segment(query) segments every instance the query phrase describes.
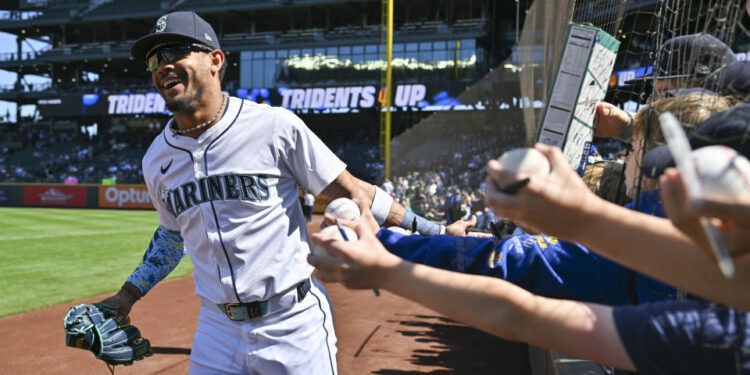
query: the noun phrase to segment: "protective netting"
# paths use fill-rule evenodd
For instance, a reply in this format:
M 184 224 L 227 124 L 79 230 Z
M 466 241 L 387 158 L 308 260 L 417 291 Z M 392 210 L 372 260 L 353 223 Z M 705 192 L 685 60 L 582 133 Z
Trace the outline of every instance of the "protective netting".
M 629 112 L 635 119 L 636 136 L 630 139 L 634 147 L 611 138 L 594 138 L 597 152 L 592 152 L 589 169 L 599 171 L 585 177 L 593 189 L 619 203 L 627 202 L 626 193 L 634 198 L 639 196 L 640 188 L 655 181 L 646 182 L 640 174 L 631 177 L 634 187 L 626 188 L 624 163 L 637 151 L 641 160 L 646 152 L 664 142 L 659 136 L 658 114 L 667 110 L 678 113 L 678 118 L 687 122 L 701 121 L 709 114 L 739 101 L 744 95 L 743 81 L 728 84 L 727 65 L 730 60 L 721 54 L 721 46 L 726 45 L 743 61 L 750 44 L 745 0 L 639 0 L 536 0 L 525 10 L 522 32 L 510 58 L 470 87 L 457 98 L 463 103 L 473 105 L 475 110 L 436 112 L 392 140 L 392 179 L 421 180 L 427 186 L 436 174 L 446 186 L 443 192 L 480 197 L 486 162 L 512 148 L 532 145 L 535 141 L 544 106 L 552 86 L 570 22 L 594 25 L 615 37 L 620 43 L 609 89 L 605 100 L 618 108 Z M 670 96 L 672 102 L 647 107 L 648 102 Z M 735 94 L 732 98 L 718 99 L 717 95 Z M 647 113 L 635 114 L 643 107 Z M 431 200 L 429 196 L 411 198 Z

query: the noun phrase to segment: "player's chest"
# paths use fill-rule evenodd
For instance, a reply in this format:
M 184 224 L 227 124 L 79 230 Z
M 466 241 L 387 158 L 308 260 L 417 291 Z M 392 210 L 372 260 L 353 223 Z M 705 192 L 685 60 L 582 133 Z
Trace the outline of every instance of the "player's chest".
M 193 208 L 209 202 L 226 203 L 233 201 L 240 201 L 256 207 L 267 205 L 276 196 L 279 185 L 285 180 L 287 175 L 268 152 L 245 150 L 237 150 L 233 152 L 215 152 L 200 150 L 190 152 L 183 150 L 179 152 L 167 153 L 153 161 L 159 166 L 153 169 L 152 185 L 157 189 L 161 200 L 170 212 L 176 217 Z

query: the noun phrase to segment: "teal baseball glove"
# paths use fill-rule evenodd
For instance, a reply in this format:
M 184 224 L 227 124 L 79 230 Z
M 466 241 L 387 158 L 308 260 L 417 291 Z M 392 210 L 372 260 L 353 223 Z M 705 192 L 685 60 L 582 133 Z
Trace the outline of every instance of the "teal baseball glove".
M 81 304 L 70 309 L 63 320 L 66 335 L 65 342 L 67 346 L 91 351 L 95 356 L 110 365 L 131 365 L 135 360 L 140 360 L 153 354 L 148 340 L 141 337 L 140 331 L 134 326 L 130 325 L 130 318 L 125 314 L 110 306 L 99 304 Z

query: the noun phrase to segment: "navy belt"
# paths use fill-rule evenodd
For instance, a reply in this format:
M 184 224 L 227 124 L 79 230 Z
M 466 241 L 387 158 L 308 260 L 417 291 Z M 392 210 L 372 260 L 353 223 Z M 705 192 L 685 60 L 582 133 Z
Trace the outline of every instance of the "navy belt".
M 266 315 L 268 311 L 269 300 L 264 301 L 258 301 L 247 303 L 237 303 L 217 304 L 220 310 L 224 312 L 230 320 L 237 321 L 244 321 L 257 318 Z M 311 283 L 309 278 L 296 286 L 297 302 L 302 301 L 311 288 Z

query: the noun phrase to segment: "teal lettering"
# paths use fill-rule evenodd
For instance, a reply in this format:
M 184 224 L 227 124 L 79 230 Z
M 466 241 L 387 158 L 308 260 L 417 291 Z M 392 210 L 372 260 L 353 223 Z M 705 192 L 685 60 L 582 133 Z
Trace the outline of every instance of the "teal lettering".
M 238 180 L 236 175 L 224 175 L 223 178 L 226 191 L 225 195 L 227 200 L 232 200 L 240 198 L 240 191 L 238 190 L 236 185 Z
M 258 176 L 256 181 L 258 186 L 258 188 L 256 189 L 259 200 L 267 200 L 269 196 L 269 186 L 267 181 L 267 177 L 265 175 L 261 175 L 259 176 Z
M 191 181 L 181 186 L 183 194 L 185 198 L 186 209 L 194 206 L 200 203 L 195 195 L 196 191 L 196 183 Z
M 224 200 L 224 198 L 221 183 L 220 176 L 207 176 L 208 181 L 209 195 L 209 200 L 214 201 L 219 200 L 217 201 Z
M 254 178 L 249 175 L 240 175 L 239 177 L 241 185 L 241 189 L 240 190 L 242 194 L 242 199 L 245 200 L 255 201 L 259 200 L 254 190 L 256 184 Z
M 175 207 L 175 211 L 177 215 L 181 214 L 186 208 L 181 196 L 180 196 L 179 192 L 179 188 L 177 188 L 170 191 L 170 195 L 172 199 L 174 202 Z

